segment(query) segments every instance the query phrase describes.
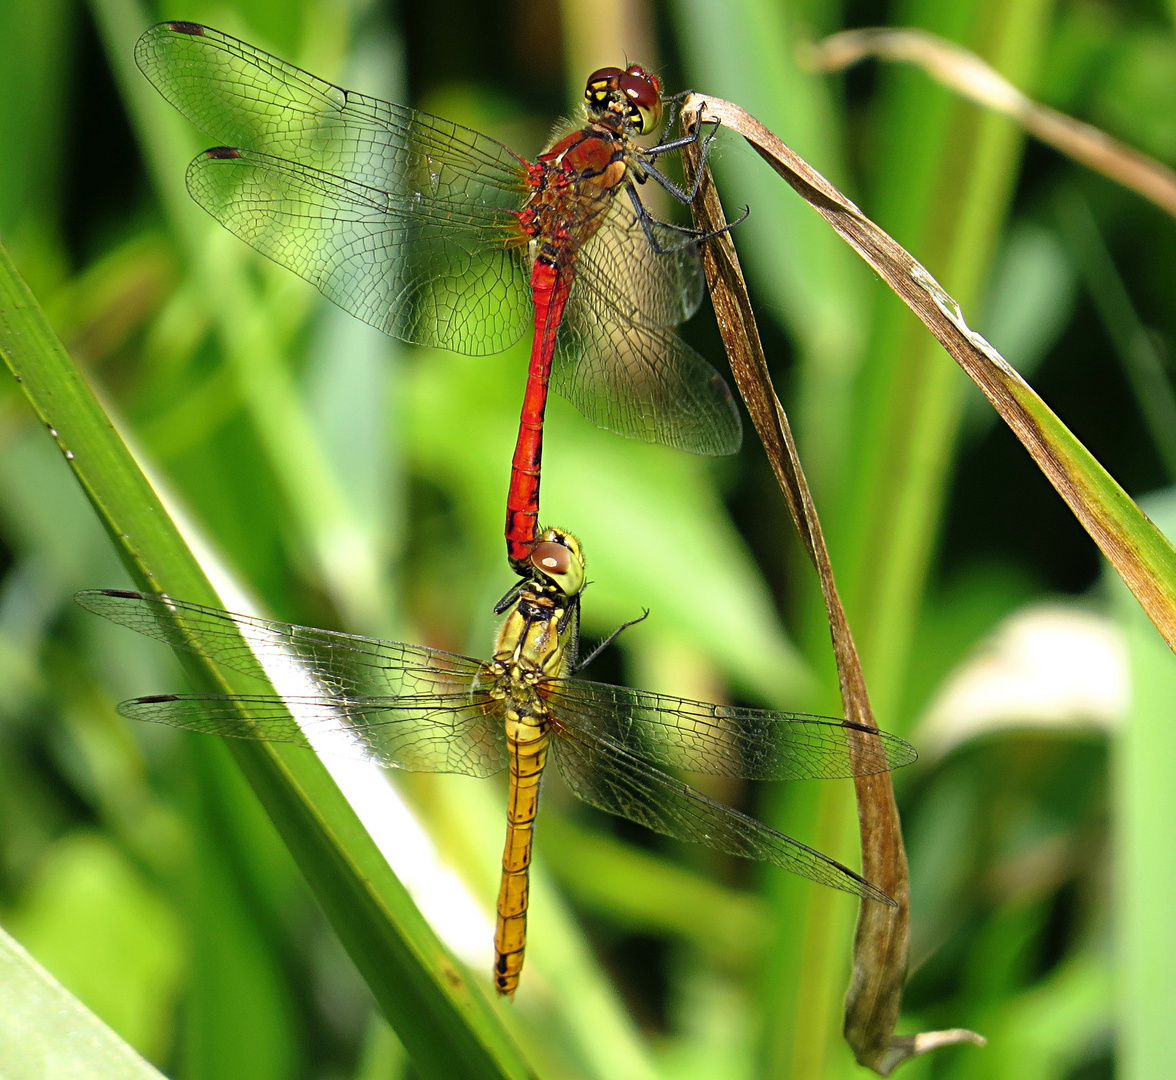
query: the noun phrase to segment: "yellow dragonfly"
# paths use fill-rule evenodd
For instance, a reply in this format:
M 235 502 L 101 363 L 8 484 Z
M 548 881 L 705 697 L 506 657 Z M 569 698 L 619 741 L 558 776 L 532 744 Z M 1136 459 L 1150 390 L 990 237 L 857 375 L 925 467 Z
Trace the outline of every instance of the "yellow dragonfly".
M 492 660 L 483 661 L 436 649 L 260 619 L 153 594 L 107 590 L 83 591 L 76 596 L 81 606 L 141 633 L 263 680 L 278 670 L 296 670 L 307 693 L 291 695 L 165 695 L 133 699 L 118 706 L 124 716 L 204 733 L 313 747 L 327 733 L 344 733 L 339 751 L 389 768 L 487 777 L 509 768 L 508 823 L 497 912 L 494 981 L 499 994 L 514 995 L 523 963 L 532 839 L 542 773 L 550 754 L 571 791 L 590 805 L 674 838 L 773 863 L 793 873 L 881 904 L 894 904 L 890 897 L 844 865 L 687 785 L 664 768 L 762 780 L 850 777 L 884 771 L 913 762 L 915 749 L 896 736 L 832 718 L 698 702 L 570 677 L 576 668 L 580 596 L 585 584 L 584 560 L 577 539 L 562 530 L 548 529 L 533 547 L 524 576 L 495 607 L 504 617 Z

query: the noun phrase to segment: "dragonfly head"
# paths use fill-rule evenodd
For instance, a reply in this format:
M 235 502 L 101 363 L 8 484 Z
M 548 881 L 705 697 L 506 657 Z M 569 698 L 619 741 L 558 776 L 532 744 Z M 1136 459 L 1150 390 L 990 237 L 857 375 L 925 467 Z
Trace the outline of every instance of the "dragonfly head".
M 546 529 L 532 549 L 529 559 L 531 570 L 539 582 L 552 584 L 563 596 L 570 598 L 577 597 L 585 585 L 585 567 L 582 553 L 578 540 L 571 534 L 559 529 Z
M 626 69 L 607 67 L 597 70 L 587 79 L 584 96 L 585 105 L 591 119 L 619 116 L 637 134 L 647 134 L 656 129 L 661 122 L 662 114 L 661 84 L 658 78 L 638 65 L 631 65 Z

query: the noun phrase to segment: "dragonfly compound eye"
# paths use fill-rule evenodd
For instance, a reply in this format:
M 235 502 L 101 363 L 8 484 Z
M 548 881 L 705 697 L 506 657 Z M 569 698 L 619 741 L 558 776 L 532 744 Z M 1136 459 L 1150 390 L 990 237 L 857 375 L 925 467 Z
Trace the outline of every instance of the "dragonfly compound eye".
M 584 101 L 590 113 L 600 113 L 605 111 L 619 89 L 620 81 L 626 73 L 617 67 L 604 67 L 592 73 L 587 79 L 584 94 Z
M 577 595 L 583 589 L 584 579 L 584 563 L 577 546 L 573 547 L 553 539 L 546 539 L 553 534 L 549 531 L 533 548 L 530 558 L 531 564 L 537 571 L 557 585 L 563 594 L 569 597 Z M 573 542 L 575 538 L 567 537 Z
M 660 124 L 662 115 L 661 86 L 657 77 L 637 65 L 631 65 L 620 77 L 619 86 L 629 103 L 631 121 L 636 132 L 643 135 L 653 130 Z

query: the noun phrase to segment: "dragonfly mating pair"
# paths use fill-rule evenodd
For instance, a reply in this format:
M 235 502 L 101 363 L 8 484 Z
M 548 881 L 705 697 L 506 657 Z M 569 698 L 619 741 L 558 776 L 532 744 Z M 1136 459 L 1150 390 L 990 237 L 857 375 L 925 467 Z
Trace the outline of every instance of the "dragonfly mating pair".
M 896 736 L 845 720 L 699 702 L 570 677 L 576 671 L 581 597 L 586 578 L 581 547 L 572 535 L 552 528 L 532 546 L 525 574 L 495 607 L 504 618 L 491 661 L 482 661 L 446 651 L 255 618 L 153 594 L 107 590 L 84 591 L 76 596 L 82 607 L 163 642 L 263 681 L 294 666 L 310 692 L 290 696 L 166 695 L 133 699 L 118 706 L 123 715 L 203 733 L 292 744 L 367 760 L 387 768 L 487 777 L 509 768 L 507 831 L 497 912 L 494 981 L 499 994 L 514 995 L 523 963 L 532 843 L 541 776 L 550 756 L 570 790 L 589 805 L 678 839 L 770 863 L 822 884 L 891 906 L 891 898 L 846 866 L 689 786 L 665 769 L 758 780 L 852 777 L 886 771 L 915 761 L 915 749 Z
M 685 203 L 693 196 L 666 179 L 658 157 L 693 140 L 667 138 L 647 149 L 633 140 L 658 128 L 663 107 L 660 82 L 641 67 L 599 69 L 586 81 L 584 122 L 530 164 L 494 139 L 443 119 L 341 89 L 216 30 L 174 21 L 151 28 L 136 45 L 136 61 L 160 92 L 203 130 L 228 144 L 204 152 L 189 165 L 187 183 L 195 200 L 245 241 L 308 280 L 348 312 L 405 341 L 475 354 L 502 351 L 533 326 L 534 338 L 507 503 L 507 554 L 520 579 L 495 609 L 504 619 L 490 662 L 439 650 L 263 620 L 152 594 L 92 590 L 77 597 L 85 607 L 142 633 L 260 679 L 294 661 L 314 693 L 291 696 L 166 695 L 125 702 L 124 716 L 219 735 L 314 746 L 323 732 L 343 736 L 343 751 L 389 768 L 489 776 L 509 767 L 508 824 L 496 933 L 495 988 L 514 994 L 523 960 L 532 836 L 541 776 L 549 755 L 572 791 L 591 805 L 668 835 L 774 865 L 875 902 L 894 902 L 848 867 L 694 790 L 664 768 L 766 780 L 859 776 L 906 765 L 917 756 L 904 740 L 844 720 L 702 703 L 575 679 L 584 562 L 576 539 L 560 529 L 537 533 L 542 427 L 549 382 L 598 425 L 632 437 L 706 454 L 733 453 L 740 441 L 740 420 L 725 382 L 674 330 L 701 305 L 703 286 L 698 246 L 707 236 L 653 219 L 637 188 L 652 178 Z

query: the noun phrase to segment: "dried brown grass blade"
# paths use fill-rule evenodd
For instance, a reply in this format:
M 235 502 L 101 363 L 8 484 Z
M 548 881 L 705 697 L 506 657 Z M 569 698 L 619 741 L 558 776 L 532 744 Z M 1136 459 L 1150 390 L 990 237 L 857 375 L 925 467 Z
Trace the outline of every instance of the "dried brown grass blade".
M 856 933 L 854 975 L 847 996 L 845 1032 L 859 1062 L 886 1076 L 900 1061 L 938 1045 L 981 1039 L 970 1032 L 941 1032 L 900 1039 L 893 1035 L 900 1011 L 909 940 L 909 888 L 905 853 L 890 775 L 880 774 L 855 779 L 864 876 L 896 899 L 895 908 L 863 900 Z M 819 520 L 786 415 L 774 391 L 746 287 L 729 233 L 723 233 L 704 246 L 704 259 L 713 304 L 734 375 L 806 549 L 817 570 L 829 620 L 846 718 L 876 728 L 857 651 L 838 592 Z M 704 173 L 694 207 L 697 227 L 710 232 L 726 225 L 721 205 L 708 171 Z M 685 131 L 697 121 L 699 97 L 690 98 L 682 118 Z M 686 148 L 686 174 L 692 178 L 698 167 L 697 146 Z
M 1176 649 L 1176 551 L 1124 491 L 990 344 L 968 327 L 955 302 L 923 266 L 787 146 L 741 108 L 720 99 L 691 94 L 683 108 L 683 129 L 690 130 L 702 113 L 741 134 L 786 181 L 813 206 L 904 301 L 984 393 L 1127 584 L 1171 648 Z M 954 1031 L 899 1038 L 892 1035 L 899 1011 L 907 948 L 906 871 L 899 827 L 888 777 L 859 780 L 857 786 L 864 873 L 899 900 L 898 911 L 872 911 L 876 905 L 863 904 L 856 935 L 854 976 L 847 997 L 845 1032 L 859 1062 L 886 1076 L 906 1058 L 949 1043 L 980 1040 L 970 1032 Z M 783 410 L 772 391 L 750 305 L 729 236 L 722 235 L 704 246 L 706 267 L 716 313 L 737 381 L 822 583 L 830 622 L 847 715 L 865 724 L 873 723 L 857 656 L 837 593 L 819 527 Z M 708 230 L 722 227 L 723 217 L 709 176 L 704 176 L 694 207 L 698 227 Z M 688 172 L 697 168 L 697 153 L 687 153 Z
M 919 29 L 864 28 L 836 33 L 806 50 L 804 58 L 815 68 L 826 71 L 842 70 L 868 56 L 915 64 L 935 80 L 974 101 L 1016 119 L 1028 132 L 1065 154 L 1142 195 L 1176 217 L 1176 171 L 1086 123 L 1033 101 L 975 54 L 954 43 Z
M 706 119 L 717 119 L 744 137 L 783 179 L 811 204 L 905 302 L 987 397 L 1118 572 L 1169 645 L 1176 652 L 1176 551 L 1121 487 L 1055 415 L 1014 368 L 985 339 L 968 327 L 954 300 L 921 264 L 814 169 L 743 109 L 721 99 L 692 95 L 686 104 L 692 118 L 704 107 Z

